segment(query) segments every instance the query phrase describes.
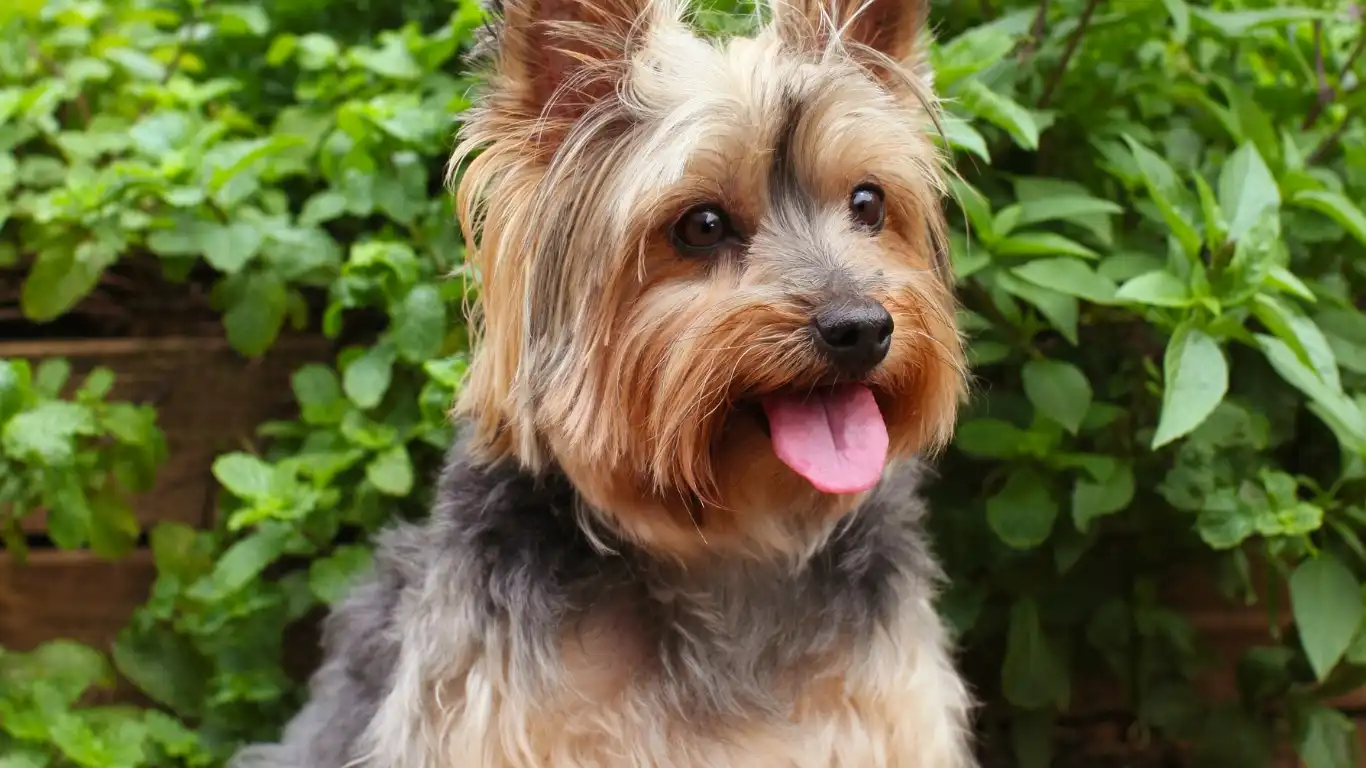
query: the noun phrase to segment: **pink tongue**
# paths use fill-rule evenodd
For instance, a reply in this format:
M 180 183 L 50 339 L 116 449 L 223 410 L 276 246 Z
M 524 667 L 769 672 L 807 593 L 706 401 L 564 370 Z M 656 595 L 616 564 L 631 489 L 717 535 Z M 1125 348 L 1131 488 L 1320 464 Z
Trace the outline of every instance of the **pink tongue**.
M 855 383 L 830 390 L 818 390 L 809 394 L 788 394 L 769 396 L 761 401 L 769 421 L 772 442 L 778 458 L 822 492 L 836 494 L 861 492 L 872 488 L 880 478 L 886 462 L 888 443 L 886 427 L 873 395 L 867 387 Z

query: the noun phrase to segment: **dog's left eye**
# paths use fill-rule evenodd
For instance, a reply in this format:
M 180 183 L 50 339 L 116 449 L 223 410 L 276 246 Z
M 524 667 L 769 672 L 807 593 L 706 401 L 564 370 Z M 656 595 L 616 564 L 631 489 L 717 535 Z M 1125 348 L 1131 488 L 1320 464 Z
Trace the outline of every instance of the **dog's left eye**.
M 885 219 L 885 197 L 882 189 L 876 185 L 870 183 L 856 186 L 850 196 L 849 205 L 851 214 L 856 223 L 873 232 L 877 232 L 882 229 Z
M 673 237 L 677 245 L 687 250 L 697 251 L 715 249 L 731 236 L 731 228 L 728 218 L 723 210 L 713 205 L 703 205 L 690 209 L 674 224 Z

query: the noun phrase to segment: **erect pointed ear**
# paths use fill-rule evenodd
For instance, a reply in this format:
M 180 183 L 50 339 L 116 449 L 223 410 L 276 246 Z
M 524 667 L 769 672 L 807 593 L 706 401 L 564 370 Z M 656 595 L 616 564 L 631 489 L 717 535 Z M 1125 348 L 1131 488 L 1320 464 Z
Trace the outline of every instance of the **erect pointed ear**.
M 861 47 L 886 57 L 907 69 L 917 69 L 920 65 L 917 43 L 928 13 L 929 0 L 772 0 L 774 24 L 782 38 L 793 46 L 813 52 L 821 52 L 833 46 L 849 48 L 857 58 Z M 867 63 L 880 73 L 883 68 L 875 60 Z
M 640 46 L 651 20 L 653 0 L 494 0 L 492 11 L 498 19 L 494 28 L 497 68 L 495 95 L 497 107 L 515 119 L 548 118 L 550 129 L 573 122 L 595 105 L 612 97 L 627 71 L 630 55 Z

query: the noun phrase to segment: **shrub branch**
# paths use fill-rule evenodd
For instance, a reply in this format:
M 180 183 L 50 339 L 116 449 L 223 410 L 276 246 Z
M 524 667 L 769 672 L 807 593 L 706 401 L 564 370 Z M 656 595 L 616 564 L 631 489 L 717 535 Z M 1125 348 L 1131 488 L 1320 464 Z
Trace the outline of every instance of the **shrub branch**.
M 1048 106 L 1062 77 L 1078 47 L 1081 40 L 1097 8 L 1100 4 L 1100 0 L 1089 0 L 1085 8 L 1076 28 L 1070 38 L 1061 58 L 1046 84 L 1038 105 L 1042 109 Z

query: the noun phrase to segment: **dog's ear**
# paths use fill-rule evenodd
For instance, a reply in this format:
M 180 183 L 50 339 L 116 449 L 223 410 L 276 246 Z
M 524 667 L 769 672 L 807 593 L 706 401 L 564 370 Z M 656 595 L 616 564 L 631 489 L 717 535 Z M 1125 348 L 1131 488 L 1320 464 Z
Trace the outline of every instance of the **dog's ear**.
M 885 63 L 875 59 L 885 57 L 909 72 L 922 69 L 921 55 L 918 49 L 918 39 L 927 19 L 929 0 L 773 0 L 773 22 L 783 40 L 799 49 L 819 53 L 833 46 L 848 48 L 858 58 L 860 52 L 872 51 L 877 55 L 874 60 L 865 62 L 880 74 L 885 74 Z
M 495 96 L 497 107 L 522 120 L 545 118 L 547 129 L 573 122 L 594 106 L 612 97 L 628 71 L 629 59 L 648 31 L 654 3 L 650 0 L 496 0 L 493 7 L 496 67 Z

